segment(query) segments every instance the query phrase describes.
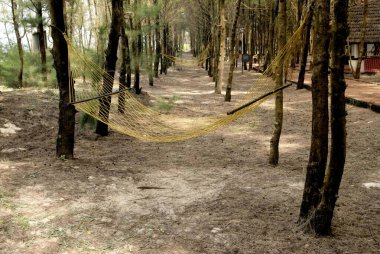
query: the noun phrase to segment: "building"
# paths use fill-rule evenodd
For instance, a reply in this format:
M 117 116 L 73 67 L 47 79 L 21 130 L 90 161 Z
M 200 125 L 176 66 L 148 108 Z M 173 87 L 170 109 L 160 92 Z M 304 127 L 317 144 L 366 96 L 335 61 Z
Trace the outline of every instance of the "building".
M 368 0 L 368 8 L 367 25 L 365 39 L 365 46 L 366 52 L 365 59 L 362 61 L 361 72 L 380 72 L 380 0 Z M 350 6 L 349 11 L 349 20 L 350 33 L 348 41 L 349 41 L 351 57 L 351 61 L 350 65 L 352 65 L 353 69 L 356 69 L 357 64 L 357 60 L 359 56 L 359 47 L 361 39 L 362 30 L 363 26 L 363 15 L 364 5 L 362 0 L 356 0 L 357 3 Z

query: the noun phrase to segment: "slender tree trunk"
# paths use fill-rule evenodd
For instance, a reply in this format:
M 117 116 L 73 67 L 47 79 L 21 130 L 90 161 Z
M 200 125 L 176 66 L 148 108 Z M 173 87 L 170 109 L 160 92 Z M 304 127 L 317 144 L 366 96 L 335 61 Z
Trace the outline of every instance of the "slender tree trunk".
M 163 32 L 163 51 L 165 55 L 169 55 L 168 42 L 169 33 L 169 29 L 168 24 L 165 23 L 164 25 Z M 167 74 L 168 65 L 169 65 L 168 60 L 166 57 L 162 57 L 161 60 L 161 74 Z
M 56 147 L 56 156 L 62 158 L 73 158 L 74 154 L 75 115 L 76 112 L 74 106 L 70 104 L 70 95 L 69 78 L 68 53 L 67 44 L 62 34 L 59 30 L 65 31 L 64 12 L 64 0 L 50 0 L 49 2 L 50 16 L 52 25 L 58 29 L 52 28 L 53 48 L 52 52 L 54 60 L 54 68 L 55 66 L 59 92 L 59 112 L 58 133 Z
M 112 92 L 117 58 L 117 53 L 120 33 L 121 27 L 121 19 L 122 15 L 121 12 L 123 1 L 121 0 L 112 0 L 112 18 L 108 41 L 108 46 L 106 51 L 105 74 L 103 78 L 103 89 L 102 93 L 105 94 Z M 102 112 L 101 117 L 103 122 L 99 121 L 97 123 L 96 129 L 96 133 L 102 136 L 108 136 L 108 125 L 104 123 L 108 121 L 111 103 L 111 96 L 107 96 L 107 97 L 100 99 L 100 106 L 99 110 Z
M 271 63 L 273 57 L 275 52 L 274 51 L 275 31 L 275 27 L 276 21 L 275 23 L 278 14 L 279 0 L 275 0 L 271 5 L 270 16 L 269 29 L 268 49 L 267 54 L 265 58 L 265 61 L 263 66 L 263 70 L 266 70 Z
M 307 6 L 308 2 L 308 0 L 299 0 L 297 4 L 297 28 L 299 28 L 301 24 L 302 20 L 304 17 L 303 13 L 305 13 L 304 10 L 305 10 L 305 6 Z M 300 53 L 302 53 L 302 49 L 301 49 L 297 51 L 296 64 L 299 64 L 300 62 Z
M 226 30 L 225 9 L 225 0 L 219 0 L 219 11 L 220 23 L 219 27 L 220 31 L 219 50 L 219 53 L 218 58 L 219 56 L 218 65 L 218 74 L 216 83 L 215 92 L 217 94 L 221 94 L 223 85 L 224 62 L 226 44 L 225 46 L 226 36 Z
M 269 163 L 274 166 L 277 166 L 279 161 L 279 144 L 282 130 L 283 120 L 283 94 L 282 90 L 276 94 L 275 99 L 275 122 L 274 131 L 270 143 Z M 286 0 L 279 0 L 279 11 L 278 48 L 279 53 L 286 43 L 286 29 L 287 25 L 286 8 Z M 285 78 L 284 77 L 284 69 L 288 67 L 283 65 L 286 63 L 282 63 L 278 68 L 276 75 L 276 88 L 279 88 L 284 85 Z
M 312 102 L 313 106 L 312 113 L 312 132 L 310 153 L 302 202 L 300 212 L 300 223 L 310 220 L 306 225 L 310 225 L 314 229 L 312 215 L 320 201 L 321 195 L 320 191 L 323 185 L 325 173 L 328 151 L 328 123 L 329 119 L 328 112 L 328 77 L 329 55 L 329 44 L 330 40 L 329 35 L 330 9 L 330 0 L 316 0 L 316 9 L 314 19 L 314 37 L 319 39 L 313 41 L 313 59 L 314 65 L 312 77 Z
M 209 77 L 213 77 L 214 73 L 213 74 L 214 68 L 213 63 L 215 62 L 213 61 L 214 55 L 214 47 L 213 42 L 214 42 L 212 38 L 210 38 L 210 43 L 208 51 L 208 58 L 207 60 L 209 64 L 208 69 L 208 75 Z
M 153 72 L 152 68 L 153 52 L 152 39 L 151 22 L 149 16 L 148 18 L 148 25 L 149 29 L 147 37 L 147 53 L 148 57 L 147 61 L 148 65 L 148 69 L 147 67 L 148 72 L 149 86 L 153 86 L 154 85 Z
M 17 43 L 19 57 L 20 63 L 20 67 L 18 77 L 18 86 L 19 88 L 23 87 L 23 80 L 24 60 L 24 50 L 23 50 L 21 38 L 19 30 L 19 21 L 17 1 L 13 0 L 11 0 L 12 12 L 12 16 L 14 27 Z
M 250 71 L 253 70 L 253 58 L 255 53 L 253 52 L 255 51 L 254 46 L 254 33 L 253 26 L 254 14 L 253 10 L 250 10 L 250 16 L 252 17 L 250 21 L 251 24 L 250 29 L 250 56 L 249 69 Z
M 307 60 L 309 51 L 310 43 L 310 39 L 311 29 L 314 12 L 314 3 L 310 8 L 309 14 L 304 33 L 304 39 L 302 52 L 301 59 L 299 77 L 298 75 L 297 89 L 303 89 L 304 87 L 304 82 L 306 70 Z
M 359 48 L 359 55 L 357 64 L 356 69 L 354 74 L 354 78 L 356 79 L 360 79 L 361 73 L 361 65 L 366 52 L 366 47 L 365 40 L 367 28 L 368 10 L 368 0 L 363 0 L 363 19 L 360 43 Z
M 141 90 L 140 85 L 140 60 L 141 58 L 143 45 L 142 40 L 141 21 L 137 21 L 137 23 L 135 26 L 137 37 L 134 41 L 135 45 L 134 64 L 134 77 L 135 75 L 134 83 L 135 94 L 140 94 Z
M 160 24 L 160 17 L 159 13 L 158 13 L 155 19 L 155 51 L 154 70 L 154 77 L 158 78 L 159 72 L 159 64 L 161 56 L 161 43 Z M 154 5 L 157 5 L 157 0 L 154 0 Z
M 12 45 L 12 44 L 9 34 L 7 27 L 7 23 L 5 22 L 4 21 L 4 26 L 5 30 L 8 43 L 8 46 L 11 47 Z
M 334 210 L 344 169 L 346 154 L 346 119 L 345 96 L 346 83 L 344 74 L 345 54 L 345 47 L 349 28 L 347 22 L 348 0 L 334 0 L 334 16 L 331 49 L 332 54 L 331 65 L 331 87 L 332 91 L 331 96 L 331 150 L 329 164 L 324 181 L 324 186 L 322 190 L 322 198 L 315 214 L 315 230 L 317 234 L 326 235 L 331 233 L 331 225 Z
M 87 48 L 89 48 L 91 44 L 92 38 L 92 36 L 93 30 L 92 30 L 94 26 L 93 21 L 92 8 L 90 0 L 87 0 L 88 10 L 90 21 L 89 35 L 89 39 L 87 44 Z
M 121 17 L 120 41 L 121 53 L 121 60 L 120 69 L 119 82 L 120 86 L 119 89 L 121 90 L 132 87 L 131 86 L 131 65 L 130 67 L 131 62 L 129 48 L 129 43 L 127 35 L 125 30 L 125 26 L 126 26 L 124 17 Z M 121 114 L 125 113 L 125 94 L 124 92 L 119 94 L 118 99 L 118 110 Z M 123 6 L 121 6 L 121 11 L 123 14 Z
M 67 22 L 67 35 L 70 37 L 68 38 L 72 38 L 74 29 L 74 18 L 75 8 L 74 10 L 75 5 L 75 1 L 66 1 L 68 7 L 69 5 L 69 8 L 66 8 L 66 15 L 69 15 L 66 20 Z
M 238 45 L 236 41 L 237 37 L 236 33 L 240 10 L 241 0 L 238 0 L 236 4 L 235 16 L 234 19 L 231 34 L 231 41 L 230 62 L 230 66 L 226 90 L 225 101 L 231 101 L 231 94 L 232 88 L 233 74 L 235 67 L 235 56 L 238 52 L 239 45 Z
M 47 81 L 47 76 L 46 57 L 46 51 L 45 36 L 43 23 L 42 6 L 42 1 L 40 0 L 36 3 L 36 8 L 38 23 L 37 28 L 39 36 L 40 55 L 41 57 L 41 69 L 43 83 Z
M 217 86 L 217 82 L 219 75 L 218 70 L 219 66 L 220 54 L 220 35 L 221 37 L 220 31 L 220 27 L 218 26 L 213 30 L 215 30 L 217 35 L 214 38 L 214 45 L 215 49 L 214 56 L 214 69 L 213 82 L 215 82 L 215 89 Z M 219 21 L 218 23 L 220 23 Z

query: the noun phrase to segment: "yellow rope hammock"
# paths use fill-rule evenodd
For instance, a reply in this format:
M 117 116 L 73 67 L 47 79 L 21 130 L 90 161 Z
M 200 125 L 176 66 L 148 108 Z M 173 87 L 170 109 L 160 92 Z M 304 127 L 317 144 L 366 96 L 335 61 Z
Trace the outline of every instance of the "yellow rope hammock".
M 277 68 L 288 62 L 291 56 L 300 45 L 304 22 L 290 39 L 285 47 L 272 63 L 263 75 L 253 81 L 252 87 L 242 96 L 236 100 L 237 107 L 242 105 L 241 109 L 231 114 L 221 114 L 211 117 L 189 118 L 182 118 L 174 115 L 161 113 L 143 104 L 127 89 L 121 89 L 120 84 L 118 92 L 112 89 L 118 88 L 112 77 L 107 74 L 104 70 L 88 58 L 79 50 L 75 48 L 69 39 L 65 36 L 68 44 L 71 75 L 71 88 L 73 89 L 75 82 L 75 99 L 72 95 L 71 101 L 75 106 L 77 110 L 85 113 L 106 124 L 111 128 L 122 133 L 136 138 L 142 140 L 152 142 L 170 142 L 181 141 L 205 135 L 214 131 L 249 113 L 258 108 L 261 103 L 265 101 L 276 88 L 275 84 L 270 76 L 275 72 Z M 248 103 L 255 99 L 258 99 L 253 103 Z

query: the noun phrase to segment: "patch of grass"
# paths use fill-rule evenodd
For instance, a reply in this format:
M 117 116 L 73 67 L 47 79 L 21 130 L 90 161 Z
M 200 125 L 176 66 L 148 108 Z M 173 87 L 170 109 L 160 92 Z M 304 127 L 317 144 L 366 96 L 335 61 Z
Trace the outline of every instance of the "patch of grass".
M 65 155 L 62 155 L 58 158 L 62 161 L 66 161 L 67 159 Z
M 26 217 L 22 216 L 18 216 L 13 219 L 13 224 L 17 226 L 23 230 L 27 230 L 30 226 L 29 221 Z
M 0 191 L 0 207 L 2 207 L 12 209 L 16 206 L 7 198 L 5 193 Z
M 55 90 L 48 89 L 43 93 L 49 96 L 50 97 L 55 98 L 53 99 L 58 98 L 58 92 L 59 91 Z
M 51 238 L 64 238 L 66 237 L 66 233 L 63 229 L 57 228 L 59 229 L 53 229 L 48 232 L 48 237 Z
M 104 245 L 102 249 L 103 251 L 107 251 L 114 250 L 116 247 L 115 243 L 111 241 L 107 241 L 105 245 Z
M 174 108 L 175 104 L 176 101 L 180 99 L 180 97 L 176 96 L 172 96 L 174 97 L 168 98 L 161 97 L 157 102 L 155 106 L 155 108 L 159 111 L 164 112 L 166 113 L 170 111 Z

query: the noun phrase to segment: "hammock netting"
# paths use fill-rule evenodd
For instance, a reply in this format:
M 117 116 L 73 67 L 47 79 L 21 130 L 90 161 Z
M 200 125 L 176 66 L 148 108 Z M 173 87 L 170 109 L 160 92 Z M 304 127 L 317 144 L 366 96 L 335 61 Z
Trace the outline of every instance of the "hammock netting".
M 105 72 L 103 68 L 95 63 L 80 50 L 74 46 L 72 42 L 65 36 L 68 45 L 71 77 L 70 88 L 75 90 L 75 96 L 71 96 L 71 103 L 73 103 L 78 111 L 81 111 L 106 124 L 111 128 L 122 133 L 145 141 L 154 142 L 173 142 L 185 140 L 205 135 L 214 131 L 253 111 L 270 96 L 267 96 L 245 107 L 230 115 L 223 114 L 199 118 L 182 118 L 173 114 L 169 114 L 161 113 L 151 107 L 147 106 L 140 102 L 132 92 L 126 89 Z M 237 107 L 244 105 L 253 100 L 262 97 L 278 88 L 273 80 L 273 76 L 277 69 L 287 65 L 289 61 L 299 47 L 302 41 L 302 33 L 305 22 L 304 21 L 288 41 L 286 45 L 272 62 L 264 74 L 253 80 L 251 88 L 234 100 Z M 175 61 L 177 66 L 183 64 L 185 68 L 189 64 L 171 56 L 171 60 Z M 200 59 L 193 60 L 195 65 L 204 60 L 206 56 L 202 54 Z

